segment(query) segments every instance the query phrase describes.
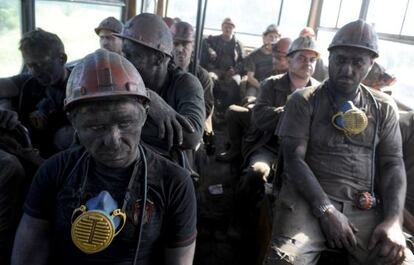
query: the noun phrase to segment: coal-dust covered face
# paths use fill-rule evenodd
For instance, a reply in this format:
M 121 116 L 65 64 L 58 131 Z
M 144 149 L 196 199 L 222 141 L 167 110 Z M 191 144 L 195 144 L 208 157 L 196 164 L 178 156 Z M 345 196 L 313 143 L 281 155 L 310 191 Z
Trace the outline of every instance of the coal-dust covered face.
M 194 43 L 186 41 L 176 40 L 174 42 L 173 54 L 174 60 L 177 66 L 178 66 L 185 70 L 187 69 L 190 63 L 193 50 L 193 44 Z
M 156 56 L 158 52 L 153 49 L 127 39 L 123 39 L 123 47 L 122 49 L 125 57 L 133 64 L 140 74 L 145 84 L 148 88 L 152 89 L 152 84 L 157 83 L 157 75 L 158 67 L 160 63 L 159 56 Z
M 44 86 L 52 85 L 57 83 L 64 78 L 65 71 L 66 55 L 62 53 L 58 54 L 47 50 L 41 49 L 33 49 L 28 51 L 22 51 L 23 58 L 26 65 L 28 69 L 33 76 L 38 82 Z
M 329 81 L 335 91 L 342 94 L 351 94 L 355 92 L 359 85 L 369 72 L 374 62 L 374 54 L 362 48 L 348 47 L 338 47 L 331 50 L 329 58 Z
M 146 109 L 133 97 L 117 100 L 103 100 L 81 103 L 71 111 L 70 116 L 74 127 L 78 135 L 80 143 L 83 145 L 95 161 L 111 168 L 126 168 L 134 162 L 138 154 L 138 146 L 140 141 L 141 131 L 146 119 Z

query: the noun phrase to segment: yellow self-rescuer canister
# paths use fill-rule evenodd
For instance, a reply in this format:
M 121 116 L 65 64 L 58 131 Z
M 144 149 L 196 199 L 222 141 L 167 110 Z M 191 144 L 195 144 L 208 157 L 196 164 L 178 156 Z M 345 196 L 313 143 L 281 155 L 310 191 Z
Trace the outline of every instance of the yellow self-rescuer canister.
M 124 227 L 126 220 L 126 214 L 119 209 L 117 203 L 107 191 L 101 191 L 99 195 L 87 201 L 86 204 L 81 206 L 73 211 L 72 218 L 72 224 L 71 235 L 73 243 L 84 253 L 91 254 L 99 252 L 107 248 L 111 243 L 113 239 Z
M 332 123 L 335 128 L 344 132 L 351 135 L 362 133 L 366 128 L 368 124 L 368 119 L 365 113 L 361 110 L 355 107 L 352 101 L 347 101 L 341 108 L 332 118 Z

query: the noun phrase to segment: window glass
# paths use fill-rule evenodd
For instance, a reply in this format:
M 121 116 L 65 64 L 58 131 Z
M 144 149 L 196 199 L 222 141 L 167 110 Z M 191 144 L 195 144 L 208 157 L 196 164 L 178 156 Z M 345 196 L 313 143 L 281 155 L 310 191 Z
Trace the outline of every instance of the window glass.
M 329 27 L 333 28 L 336 27 L 336 23 L 340 4 L 340 0 L 331 0 L 327 1 L 323 1 L 322 12 L 321 14 L 320 25 L 324 27 Z
M 308 20 L 311 1 L 309 0 L 291 0 L 287 1 L 284 1 L 283 7 L 280 24 L 281 31 L 284 36 L 290 37 L 294 39 L 297 38 L 300 32 L 303 28 L 307 26 L 307 22 Z
M 141 13 L 142 1 L 143 0 L 136 0 L 136 14 L 140 14 Z
M 407 2 L 407 0 L 395 0 L 391 1 L 387 0 L 374 0 L 376 1 L 371 1 L 368 9 L 367 20 L 368 23 L 372 23 L 375 27 L 377 32 L 395 34 L 399 34 L 400 32 L 405 11 Z
M 380 55 L 376 62 L 380 63 L 390 74 L 396 75 L 397 81 L 391 88 L 392 94 L 397 100 L 410 107 L 414 109 L 414 86 L 412 80 L 412 76 L 414 72 L 414 45 L 399 43 L 390 41 L 380 40 L 379 45 L 379 49 Z
M 235 29 L 237 38 L 242 41 L 244 45 L 249 46 L 258 47 L 262 45 L 262 39 L 261 35 L 269 24 L 277 24 L 281 0 L 262 0 L 253 5 L 251 0 L 233 0 L 229 1 L 217 0 L 209 0 L 208 2 L 206 15 L 204 35 L 213 34 L 221 34 L 221 24 L 224 18 L 229 17 L 233 20 L 236 25 Z
M 414 0 L 410 0 L 410 1 L 409 5 L 407 9 L 407 13 L 404 24 L 403 28 L 402 35 L 414 36 Z
M 361 11 L 362 0 L 343 0 L 342 3 L 337 26 L 339 28 L 350 22 L 357 20 L 359 17 L 360 9 Z
M 196 25 L 197 14 L 198 6 L 198 1 L 190 0 L 181 0 L 175 1 L 170 0 L 168 1 L 167 16 L 173 18 L 179 17 L 177 18 L 179 18 L 183 21 L 187 22 L 194 26 Z M 208 5 L 211 2 L 209 1 Z
M 137 0 L 136 10 L 136 14 L 140 14 L 141 12 L 141 6 L 143 9 L 143 13 L 156 13 L 155 6 L 156 8 L 156 0 Z
M 21 68 L 22 64 L 22 60 L 20 51 L 18 50 L 19 42 L 21 35 L 20 0 L 0 0 L 0 65 L 1 63 L 0 72 L 0 77 L 4 77 L 13 75 L 18 74 Z
M 325 64 L 328 64 L 328 58 L 329 54 L 328 50 L 327 50 L 336 32 L 334 31 L 319 29 L 317 35 L 317 46 L 321 54 L 321 58 L 322 58 Z
M 94 30 L 98 26 L 101 21 L 107 17 L 112 16 L 120 20 L 121 10 L 121 6 L 111 6 L 77 3 L 54 1 L 36 1 L 36 26 L 56 34 L 61 38 L 65 46 L 65 50 L 68 56 L 68 62 L 79 59 L 99 48 L 99 39 Z

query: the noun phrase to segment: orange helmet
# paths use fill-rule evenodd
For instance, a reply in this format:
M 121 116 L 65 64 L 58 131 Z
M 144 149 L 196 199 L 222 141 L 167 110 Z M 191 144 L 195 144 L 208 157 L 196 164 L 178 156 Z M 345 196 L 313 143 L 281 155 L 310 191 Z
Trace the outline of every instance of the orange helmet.
M 108 51 L 104 49 L 100 49 L 88 55 L 84 58 L 75 66 L 70 75 L 67 83 L 66 92 L 66 98 L 64 102 L 64 106 L 66 110 L 70 109 L 75 103 L 103 98 L 126 96 L 134 96 L 142 99 L 145 106 L 149 101 L 149 96 L 143 81 L 140 75 L 134 66 L 125 58 L 113 52 Z

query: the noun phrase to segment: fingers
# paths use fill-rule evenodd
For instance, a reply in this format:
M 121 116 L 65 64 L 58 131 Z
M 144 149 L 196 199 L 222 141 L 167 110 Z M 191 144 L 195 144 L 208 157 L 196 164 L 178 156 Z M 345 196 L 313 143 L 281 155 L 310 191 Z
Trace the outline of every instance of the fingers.
M 335 246 L 335 241 L 333 240 L 328 240 L 328 244 L 330 248 L 335 248 L 336 244 Z
M 191 133 L 194 133 L 195 131 L 194 127 L 191 124 L 186 118 L 178 114 L 177 113 L 176 118 L 181 125 L 184 129 Z
M 2 115 L 0 123 L 0 127 L 10 130 L 14 130 L 18 124 L 20 124 L 19 120 L 18 119 L 17 113 L 13 111 L 4 111 L 0 114 Z
M 349 222 L 349 224 L 354 234 L 358 233 L 358 229 L 353 223 Z
M 374 231 L 369 241 L 368 246 L 368 250 L 370 250 L 374 249 L 377 244 L 380 237 L 378 232 L 376 231 L 378 230 L 374 230 Z
M 179 144 L 177 145 L 182 145 L 183 141 L 183 136 L 182 127 L 178 121 L 174 119 L 172 121 L 173 128 L 176 136 L 176 142 Z
M 373 255 L 377 257 L 372 257 L 374 262 L 368 264 L 372 264 L 396 265 L 400 265 L 404 262 L 405 258 L 405 251 L 404 253 L 405 248 L 403 247 L 396 247 L 397 251 L 395 253 L 393 248 L 392 252 L 389 256 L 385 257 L 379 256 L 378 250 L 377 253 L 373 252 Z
M 379 256 L 386 257 L 388 257 L 393 254 L 394 249 L 396 248 L 396 246 L 389 242 L 383 242 L 381 245 L 380 251 L 379 252 Z M 395 253 L 394 253 L 395 256 L 397 254 Z M 395 251 L 399 251 L 397 250 L 395 250 Z
M 342 240 L 341 240 L 337 238 L 335 240 L 335 244 L 337 248 L 343 248 Z
M 405 248 L 402 249 L 398 252 L 396 260 L 392 265 L 399 265 L 403 263 L 405 259 Z
M 386 257 L 385 255 L 385 260 L 384 258 L 385 263 L 390 264 L 394 264 L 395 261 L 400 260 L 398 259 L 402 257 L 398 257 L 399 254 L 401 250 L 402 249 L 398 246 L 394 246 L 390 251 Z M 381 251 L 380 254 L 381 256 Z
M 349 228 L 350 226 L 349 232 L 347 238 L 347 243 L 348 241 L 351 248 L 356 248 L 357 244 L 357 240 L 355 236 L 355 234 L 358 230 L 350 221 L 349 223 Z
M 164 138 L 165 134 L 165 129 L 164 122 L 159 122 L 158 125 L 158 137 L 162 139 Z
M 172 122 L 166 122 L 165 125 L 166 131 L 166 135 L 168 143 L 168 147 L 171 148 L 173 146 L 174 142 L 174 130 L 172 124 Z

